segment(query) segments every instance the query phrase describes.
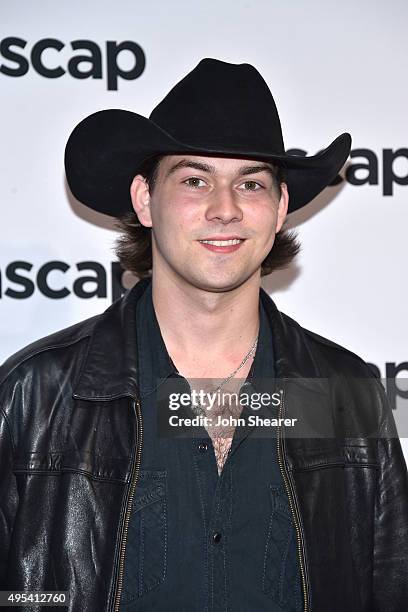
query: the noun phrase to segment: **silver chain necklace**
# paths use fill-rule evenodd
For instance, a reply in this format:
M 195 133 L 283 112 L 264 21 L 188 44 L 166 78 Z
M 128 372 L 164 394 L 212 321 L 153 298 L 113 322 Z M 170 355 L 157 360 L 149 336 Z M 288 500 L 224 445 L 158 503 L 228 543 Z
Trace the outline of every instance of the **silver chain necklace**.
M 217 394 L 222 388 L 225 385 L 241 370 L 250 358 L 254 353 L 256 349 L 258 342 L 259 334 L 255 339 L 250 348 L 236 369 L 224 379 L 222 381 L 212 392 L 213 394 Z M 197 413 L 197 408 L 200 411 L 206 406 L 199 401 L 196 403 L 192 403 L 193 411 Z
M 255 351 L 257 346 L 259 336 L 257 336 L 254 341 L 249 350 L 237 368 L 228 376 L 224 379 L 221 383 L 214 391 L 215 394 L 220 391 L 222 387 L 226 384 L 241 370 L 252 355 Z

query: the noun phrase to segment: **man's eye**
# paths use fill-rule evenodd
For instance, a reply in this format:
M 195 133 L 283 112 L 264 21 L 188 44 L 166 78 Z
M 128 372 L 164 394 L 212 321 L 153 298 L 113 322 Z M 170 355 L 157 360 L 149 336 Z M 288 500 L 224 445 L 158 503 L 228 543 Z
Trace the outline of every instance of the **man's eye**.
M 192 177 L 183 181 L 186 185 L 190 187 L 197 188 L 205 186 L 206 182 L 201 179 L 196 177 Z
M 260 189 L 262 188 L 260 184 L 255 181 L 245 181 L 243 184 L 245 190 L 251 191 L 255 191 Z

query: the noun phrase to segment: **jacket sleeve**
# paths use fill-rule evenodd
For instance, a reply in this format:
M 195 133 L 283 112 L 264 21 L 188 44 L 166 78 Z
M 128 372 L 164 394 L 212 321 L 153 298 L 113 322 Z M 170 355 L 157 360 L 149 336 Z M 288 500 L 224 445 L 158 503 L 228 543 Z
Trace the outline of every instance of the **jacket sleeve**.
M 6 583 L 7 566 L 14 521 L 15 516 L 18 503 L 18 495 L 15 476 L 13 472 L 13 446 L 11 432 L 4 408 L 0 403 L 0 589 L 6 589 L 10 587 Z M 0 385 L 0 401 L 3 402 L 3 394 Z
M 378 474 L 374 529 L 373 599 L 374 605 L 374 612 L 401 612 L 408 609 L 408 474 L 399 438 L 397 437 L 394 419 L 384 392 L 382 400 L 384 408 L 382 423 L 378 440 L 378 458 L 380 467 Z

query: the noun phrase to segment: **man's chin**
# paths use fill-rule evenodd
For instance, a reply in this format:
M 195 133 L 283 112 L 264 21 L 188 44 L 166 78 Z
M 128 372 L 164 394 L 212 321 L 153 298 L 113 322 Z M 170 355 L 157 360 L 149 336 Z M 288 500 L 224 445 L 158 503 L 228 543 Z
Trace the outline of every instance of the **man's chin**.
M 193 279 L 189 279 L 190 284 L 200 290 L 212 293 L 225 293 L 233 291 L 254 280 L 254 276 L 260 276 L 259 272 L 255 271 L 251 274 L 245 274 L 225 276 L 215 275 L 197 276 Z

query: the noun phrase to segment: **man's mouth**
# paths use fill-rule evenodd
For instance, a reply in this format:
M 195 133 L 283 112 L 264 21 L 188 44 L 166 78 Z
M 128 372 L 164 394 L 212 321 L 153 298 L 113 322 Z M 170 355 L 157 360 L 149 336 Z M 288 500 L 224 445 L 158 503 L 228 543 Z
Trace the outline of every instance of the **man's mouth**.
M 198 241 L 207 249 L 214 252 L 223 253 L 230 253 L 240 248 L 245 239 L 234 237 L 222 239 L 217 238 L 209 239 L 203 239 Z
M 244 239 L 230 239 L 226 240 L 200 240 L 199 242 L 216 246 L 228 246 L 237 244 L 241 243 Z

